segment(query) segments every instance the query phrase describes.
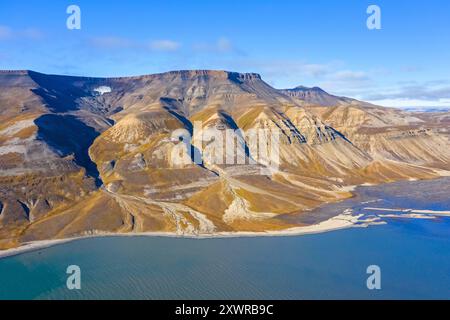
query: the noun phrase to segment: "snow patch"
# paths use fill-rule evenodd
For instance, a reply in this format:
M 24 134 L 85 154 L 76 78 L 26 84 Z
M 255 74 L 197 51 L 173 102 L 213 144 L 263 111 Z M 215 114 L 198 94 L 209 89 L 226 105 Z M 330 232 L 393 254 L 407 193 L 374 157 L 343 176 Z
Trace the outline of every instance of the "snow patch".
M 99 94 L 100 95 L 101 95 L 112 92 L 112 91 L 111 87 L 107 86 L 102 86 L 95 88 L 93 91 Z

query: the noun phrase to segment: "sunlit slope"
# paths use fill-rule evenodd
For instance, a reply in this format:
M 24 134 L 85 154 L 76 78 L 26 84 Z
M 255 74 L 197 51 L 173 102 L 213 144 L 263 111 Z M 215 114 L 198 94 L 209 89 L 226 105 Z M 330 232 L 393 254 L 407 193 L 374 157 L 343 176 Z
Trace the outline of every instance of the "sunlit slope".
M 374 159 L 380 161 L 389 160 L 419 165 L 447 168 L 450 160 L 450 151 L 448 147 L 448 140 L 444 133 L 446 132 L 445 123 L 440 126 L 415 113 L 410 113 L 399 110 L 387 108 L 349 105 L 329 108 L 313 107 L 307 108 L 312 112 L 348 137 L 357 147 L 366 152 Z
M 258 75 L 218 71 L 196 70 L 123 78 L 88 78 L 45 75 L 29 71 L 0 72 L 0 79 L 0 211 L 0 248 L 12 247 L 30 241 L 108 233 L 167 232 L 182 235 L 200 235 L 221 232 L 281 230 L 296 226 L 287 216 L 295 216 L 322 204 L 349 197 L 352 185 L 438 177 L 450 168 L 450 143 L 446 134 L 438 130 L 437 119 L 446 119 L 444 115 L 429 117 L 374 106 L 351 99 L 327 96 L 321 91 L 289 95 L 270 86 Z M 269 141 L 255 145 L 248 131 L 262 132 Z M 317 106 L 303 100 L 306 94 L 309 99 L 318 99 L 325 104 L 339 102 L 336 106 Z M 277 156 L 276 168 L 260 155 Z M 216 129 L 225 134 L 219 138 L 208 135 Z M 225 135 L 231 131 L 232 141 Z M 223 161 L 217 161 L 217 154 L 221 155 Z

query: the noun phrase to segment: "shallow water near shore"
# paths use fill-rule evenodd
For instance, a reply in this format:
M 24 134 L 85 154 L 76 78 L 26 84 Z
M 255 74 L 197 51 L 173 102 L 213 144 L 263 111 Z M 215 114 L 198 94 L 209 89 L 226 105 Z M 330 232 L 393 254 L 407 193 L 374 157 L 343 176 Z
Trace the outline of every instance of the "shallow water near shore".
M 271 237 L 204 239 L 200 240 L 156 237 L 111 237 L 84 239 L 11 257 L 0 259 L 0 299 L 249 299 L 450 299 L 450 217 L 437 217 L 432 219 L 383 218 L 388 224 L 359 228 L 353 228 L 319 234 L 287 237 Z M 349 208 L 356 214 L 362 213 L 371 216 L 377 213 L 363 211 L 368 207 L 443 210 L 450 210 L 450 178 L 444 178 L 439 180 L 395 183 L 383 186 L 358 188 L 354 198 L 318 209 L 322 217 L 338 214 Z M 82 289 L 77 291 L 68 290 L 66 286 L 66 268 L 70 265 L 78 265 L 81 269 Z M 369 290 L 366 285 L 367 276 L 366 270 L 369 265 L 378 265 L 381 269 L 381 290 Z

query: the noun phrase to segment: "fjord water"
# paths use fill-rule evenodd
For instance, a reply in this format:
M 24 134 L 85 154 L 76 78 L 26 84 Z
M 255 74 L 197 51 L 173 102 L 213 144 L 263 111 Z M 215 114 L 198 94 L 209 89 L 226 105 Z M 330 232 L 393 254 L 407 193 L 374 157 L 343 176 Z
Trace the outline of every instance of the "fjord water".
M 320 234 L 289 237 L 275 237 L 208 239 L 201 240 L 153 237 L 110 237 L 85 239 L 0 260 L 0 299 L 257 299 L 450 299 L 450 218 L 438 218 L 434 220 L 396 218 L 387 220 L 386 225 L 347 229 Z M 450 203 L 448 195 L 449 179 L 439 181 L 398 183 L 392 185 L 358 189 L 356 197 L 333 206 L 339 212 L 347 206 L 359 212 L 364 209 L 360 202 L 377 201 L 377 207 L 395 207 L 437 210 L 448 210 Z M 81 269 L 82 288 L 78 291 L 69 291 L 66 286 L 66 268 L 70 265 L 78 265 Z M 378 265 L 381 269 L 381 290 L 368 290 L 366 284 L 367 277 L 366 270 L 369 265 Z M 320 212 L 329 212 L 331 207 L 325 207 Z

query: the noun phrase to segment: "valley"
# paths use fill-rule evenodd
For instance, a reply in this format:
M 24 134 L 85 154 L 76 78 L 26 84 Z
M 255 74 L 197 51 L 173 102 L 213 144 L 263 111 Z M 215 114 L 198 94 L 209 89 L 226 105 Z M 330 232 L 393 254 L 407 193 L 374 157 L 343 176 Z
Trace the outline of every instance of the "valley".
M 352 197 L 352 189 L 358 185 L 432 179 L 450 175 L 450 141 L 448 133 L 448 113 L 420 113 L 380 107 L 350 98 L 332 96 L 321 89 L 300 87 L 287 90 L 278 90 L 267 84 L 258 74 L 203 70 L 190 70 L 123 78 L 95 78 L 48 75 L 30 71 L 0 71 L 0 249 L 14 248 L 30 242 L 79 237 L 100 234 L 166 233 L 181 236 L 205 236 L 223 233 L 281 232 L 309 225 L 297 219 L 288 219 L 306 214 L 326 203 L 333 203 Z M 235 134 L 232 155 L 240 154 L 245 163 L 214 162 L 206 150 L 218 139 L 174 139 L 174 132 L 185 132 L 193 138 L 197 135 L 205 136 L 214 128 L 222 132 L 230 130 Z M 267 136 L 280 135 L 276 150 L 279 161 L 277 170 L 266 170 L 268 165 L 257 157 L 261 153 L 271 155 L 275 152 L 270 143 L 255 144 L 244 133 L 258 129 Z M 184 153 L 201 160 L 179 164 L 173 156 Z M 226 143 L 219 146 L 225 155 L 230 154 Z

